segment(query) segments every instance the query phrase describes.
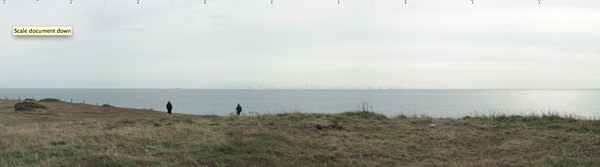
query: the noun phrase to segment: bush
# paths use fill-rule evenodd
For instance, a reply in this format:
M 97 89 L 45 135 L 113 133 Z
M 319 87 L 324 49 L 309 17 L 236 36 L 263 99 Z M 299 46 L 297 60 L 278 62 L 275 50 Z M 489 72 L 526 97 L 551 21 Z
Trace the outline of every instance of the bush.
M 101 106 L 106 107 L 114 107 L 109 104 L 104 104 Z
M 26 101 L 25 102 L 17 103 L 14 106 L 15 111 L 33 111 L 35 109 L 40 109 L 40 108 L 44 109 L 47 107 L 45 106 L 34 102 Z
M 25 101 L 37 101 L 35 99 L 29 98 L 25 98 Z
M 56 98 L 45 98 L 38 101 L 42 102 L 60 102 L 60 100 Z

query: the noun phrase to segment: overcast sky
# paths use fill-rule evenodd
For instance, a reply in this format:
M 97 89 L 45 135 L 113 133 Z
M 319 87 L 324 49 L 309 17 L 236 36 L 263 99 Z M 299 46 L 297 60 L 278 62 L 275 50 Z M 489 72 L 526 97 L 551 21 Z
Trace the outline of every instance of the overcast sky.
M 7 0 L 5 5 L 0 4 L 0 37 L 0 88 L 208 88 L 317 86 L 449 89 L 483 89 L 506 88 L 563 89 L 600 88 L 600 0 L 542 0 L 541 5 L 535 0 L 475 0 L 474 5 L 468 0 L 409 0 L 407 5 L 401 0 L 344 0 L 338 5 L 336 0 L 275 0 L 272 6 L 269 0 L 208 0 L 205 6 L 201 0 L 142 0 L 138 6 L 135 0 L 121 0 L 93 1 L 75 0 L 71 6 L 68 0 Z M 73 25 L 73 37 L 12 36 L 12 26 L 38 26 L 43 25 Z

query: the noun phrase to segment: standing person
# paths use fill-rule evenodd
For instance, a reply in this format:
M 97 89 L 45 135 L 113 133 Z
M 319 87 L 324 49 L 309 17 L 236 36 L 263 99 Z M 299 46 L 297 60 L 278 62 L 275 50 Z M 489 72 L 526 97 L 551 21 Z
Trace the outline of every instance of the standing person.
M 171 115 L 172 108 L 172 104 L 170 102 L 169 100 L 166 106 L 167 110 L 168 110 L 167 115 L 168 116 L 170 117 Z
M 242 111 L 242 108 L 238 102 L 237 108 L 236 106 L 237 113 L 238 117 Z

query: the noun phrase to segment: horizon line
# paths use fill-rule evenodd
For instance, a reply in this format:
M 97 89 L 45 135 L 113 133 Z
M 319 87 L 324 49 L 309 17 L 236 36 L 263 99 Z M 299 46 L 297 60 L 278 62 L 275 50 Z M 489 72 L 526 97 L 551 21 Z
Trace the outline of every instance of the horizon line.
M 24 87 L 22 88 L 0 88 L 1 89 L 144 89 L 167 90 L 185 90 L 183 89 L 190 90 L 600 90 L 600 88 L 305 88 L 307 87 L 299 88 L 258 88 L 260 87 L 252 88 L 28 88 Z

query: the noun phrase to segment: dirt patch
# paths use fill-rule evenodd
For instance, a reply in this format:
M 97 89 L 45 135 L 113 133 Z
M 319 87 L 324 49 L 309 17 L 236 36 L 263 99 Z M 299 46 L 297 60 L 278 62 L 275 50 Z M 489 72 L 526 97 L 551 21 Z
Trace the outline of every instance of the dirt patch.
M 334 123 L 326 126 L 318 124 L 312 124 L 306 125 L 305 124 L 304 129 L 313 129 L 311 128 L 318 129 L 334 129 L 339 131 L 345 129 L 341 125 L 337 123 Z
M 511 139 L 506 141 L 497 147 L 500 149 L 505 150 L 525 150 L 529 148 L 533 147 L 537 144 L 534 142 L 529 140 L 517 139 Z

